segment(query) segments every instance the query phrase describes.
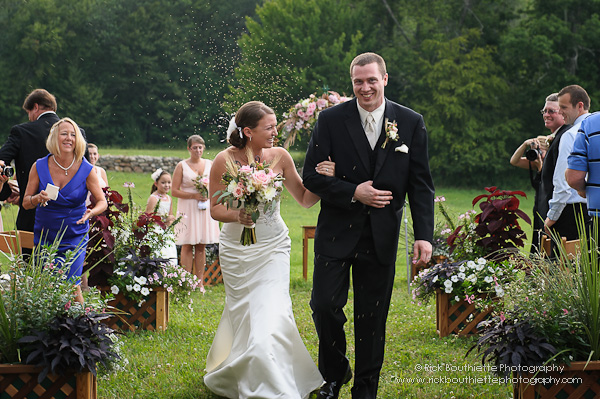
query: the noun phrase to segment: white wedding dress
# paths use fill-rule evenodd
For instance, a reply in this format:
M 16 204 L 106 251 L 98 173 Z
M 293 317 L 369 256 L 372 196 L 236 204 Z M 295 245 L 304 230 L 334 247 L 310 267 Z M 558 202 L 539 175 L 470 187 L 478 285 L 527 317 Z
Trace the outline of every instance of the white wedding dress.
M 229 398 L 262 398 L 286 398 L 303 399 L 322 384 L 323 379 L 300 336 L 294 319 L 289 291 L 291 241 L 288 235 L 288 230 L 279 213 L 279 202 L 268 215 L 262 211 L 256 223 L 256 243 L 248 246 L 241 246 L 240 239 L 243 227 L 240 223 L 226 223 L 221 231 L 219 249 L 222 272 L 226 293 L 226 302 L 220 323 L 207 358 L 205 383 L 214 393 Z

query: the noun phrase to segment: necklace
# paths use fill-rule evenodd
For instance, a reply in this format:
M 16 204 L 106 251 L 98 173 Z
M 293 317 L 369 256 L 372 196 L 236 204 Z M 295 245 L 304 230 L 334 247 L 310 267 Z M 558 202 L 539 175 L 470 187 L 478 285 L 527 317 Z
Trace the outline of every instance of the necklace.
M 55 157 L 54 154 L 52 158 L 58 167 L 65 171 L 65 175 L 68 175 L 68 171 L 73 165 L 75 161 L 75 156 L 73 156 L 73 160 L 70 165 L 66 168 L 59 164 Z

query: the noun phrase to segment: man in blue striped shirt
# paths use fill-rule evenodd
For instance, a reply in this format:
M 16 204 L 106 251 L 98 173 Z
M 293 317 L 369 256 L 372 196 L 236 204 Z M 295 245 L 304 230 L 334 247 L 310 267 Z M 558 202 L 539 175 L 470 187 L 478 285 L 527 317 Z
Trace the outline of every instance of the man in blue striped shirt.
M 566 172 L 566 178 L 569 185 L 576 190 L 582 197 L 586 197 L 589 215 L 595 217 L 600 216 L 600 113 L 596 112 L 583 121 L 574 143 L 573 149 L 571 154 L 568 158 L 568 168 Z

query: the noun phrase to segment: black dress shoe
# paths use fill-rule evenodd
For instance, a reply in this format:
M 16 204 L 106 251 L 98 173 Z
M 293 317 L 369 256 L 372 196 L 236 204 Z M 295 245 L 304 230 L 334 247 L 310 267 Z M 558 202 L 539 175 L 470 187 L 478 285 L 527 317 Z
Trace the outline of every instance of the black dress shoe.
M 342 380 L 343 381 L 339 381 L 325 382 L 319 390 L 317 395 L 317 399 L 338 399 L 341 387 L 350 381 L 352 377 L 352 371 L 348 367 L 346 374 Z

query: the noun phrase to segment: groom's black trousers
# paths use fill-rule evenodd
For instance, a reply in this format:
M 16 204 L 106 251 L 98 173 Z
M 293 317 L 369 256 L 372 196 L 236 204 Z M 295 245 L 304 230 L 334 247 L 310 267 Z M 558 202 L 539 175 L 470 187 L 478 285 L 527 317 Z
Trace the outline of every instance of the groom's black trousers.
M 350 275 L 352 273 L 354 293 L 355 364 L 355 382 L 352 390 L 354 398 L 376 398 L 379 375 L 384 356 L 386 323 L 391 297 L 395 272 L 395 265 L 383 265 L 377 261 L 370 229 L 366 229 L 356 247 L 346 259 L 337 259 L 317 254 L 315 256 L 311 305 L 314 321 L 319 339 L 319 370 L 327 382 L 342 380 L 349 366 L 349 362 L 346 356 L 346 341 L 344 325 L 347 320 L 343 310 L 348 298 Z

